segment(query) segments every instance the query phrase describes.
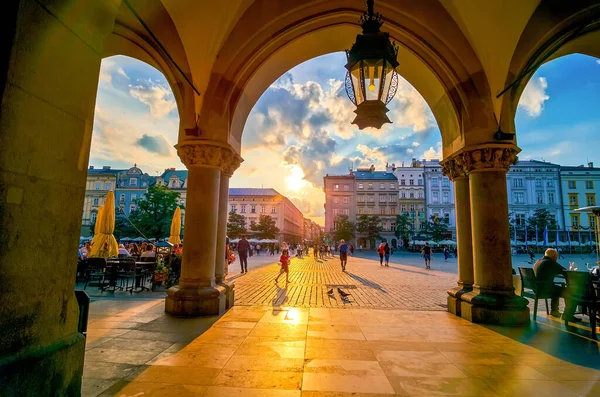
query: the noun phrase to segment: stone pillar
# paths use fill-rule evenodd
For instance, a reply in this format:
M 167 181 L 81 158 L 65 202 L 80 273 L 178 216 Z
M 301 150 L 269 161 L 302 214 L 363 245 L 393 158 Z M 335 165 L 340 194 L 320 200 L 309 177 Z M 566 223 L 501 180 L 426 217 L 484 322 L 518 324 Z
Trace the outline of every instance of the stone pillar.
M 225 258 L 226 242 L 228 210 L 228 195 L 230 179 L 234 172 L 239 166 L 243 160 L 239 156 L 235 155 L 231 162 L 225 165 L 221 177 L 219 193 L 219 205 L 217 235 L 215 272 L 215 282 L 220 285 L 226 288 L 226 309 L 231 308 L 234 303 L 234 282 L 228 283 L 225 281 L 228 271 L 228 265 Z
M 468 175 L 459 167 L 455 163 L 454 158 L 442 163 L 444 175 L 448 176 L 454 183 L 456 220 L 457 240 L 458 268 L 458 278 L 457 287 L 448 290 L 448 311 L 458 316 L 461 316 L 461 297 L 464 293 L 472 291 L 474 279 L 473 259 L 471 225 L 471 210 L 469 180 Z
M 527 300 L 515 295 L 512 280 L 512 264 L 508 215 L 508 205 L 506 183 L 506 174 L 511 164 L 516 164 L 518 147 L 506 145 L 488 145 L 479 147 L 467 148 L 454 157 L 456 165 L 469 175 L 469 181 L 474 272 L 473 291 L 462 294 L 461 317 L 473 322 L 504 325 L 521 325 L 529 322 L 529 311 Z
M 221 174 L 225 164 L 229 164 L 234 156 L 234 152 L 227 144 L 208 140 L 186 140 L 176 146 L 179 157 L 188 169 L 187 190 L 185 218 L 185 243 L 180 280 L 179 284 L 168 290 L 165 309 L 168 313 L 178 316 L 187 317 L 219 315 L 225 311 L 225 288 L 215 283 L 215 270 L 217 242 L 217 233 L 219 214 L 219 194 L 221 187 Z

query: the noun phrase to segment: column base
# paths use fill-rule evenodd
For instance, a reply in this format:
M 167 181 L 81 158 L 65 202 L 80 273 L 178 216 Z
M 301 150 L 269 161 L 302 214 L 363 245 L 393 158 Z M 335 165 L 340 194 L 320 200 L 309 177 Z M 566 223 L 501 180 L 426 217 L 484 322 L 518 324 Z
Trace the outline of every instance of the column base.
M 170 288 L 167 292 L 167 296 L 165 304 L 165 312 L 178 317 L 190 317 L 213 316 L 221 315 L 225 312 L 226 298 L 226 288 L 220 285 L 212 287 L 184 286 L 177 285 Z
M 461 316 L 461 303 L 462 301 L 461 296 L 464 294 L 472 291 L 472 288 L 467 288 L 458 286 L 452 289 L 448 290 L 448 294 L 447 303 L 448 312 L 453 314 L 457 316 Z
M 530 323 L 530 312 L 527 300 L 513 294 L 507 295 L 497 294 L 481 294 L 475 291 L 464 293 L 461 297 L 461 317 L 466 320 L 476 323 L 507 326 L 521 326 Z
M 2 385 L 2 395 L 26 395 L 37 396 L 41 395 L 64 396 L 80 396 L 85 348 L 85 338 L 80 332 L 56 341 L 50 345 L 34 347 L 17 354 L 0 357 L 0 385 Z
M 218 285 L 223 286 L 225 289 L 225 309 L 228 310 L 232 307 L 234 306 L 235 296 L 235 286 L 234 282 L 220 281 L 222 282 L 218 282 Z

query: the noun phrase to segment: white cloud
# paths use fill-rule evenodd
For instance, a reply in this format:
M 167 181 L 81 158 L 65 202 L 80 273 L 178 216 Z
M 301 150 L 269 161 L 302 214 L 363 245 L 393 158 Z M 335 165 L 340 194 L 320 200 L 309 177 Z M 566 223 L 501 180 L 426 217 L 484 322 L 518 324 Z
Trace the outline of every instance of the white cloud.
M 166 86 L 160 85 L 150 81 L 148 85 L 144 85 L 130 86 L 129 92 L 132 97 L 149 106 L 151 115 L 155 118 L 162 118 L 167 116 L 171 111 L 177 107 L 176 103 L 173 97 L 172 91 Z
M 596 63 L 600 64 L 600 59 L 598 59 L 597 58 Z
M 437 142 L 435 149 L 432 145 L 431 147 L 423 153 L 422 158 L 426 160 L 435 160 L 433 159 L 441 160 L 443 159 L 442 144 L 441 142 Z
M 542 77 L 538 77 L 530 80 L 523 92 L 519 102 L 518 106 L 523 108 L 528 115 L 532 117 L 537 117 L 542 113 L 544 102 L 551 98 L 546 94 L 547 84 L 546 78 Z
M 122 67 L 117 64 L 114 59 L 107 58 L 107 59 L 102 60 L 101 64 L 99 80 L 103 83 L 108 85 L 112 85 L 113 74 L 117 74 L 129 80 L 130 80 L 129 76 L 126 73 Z

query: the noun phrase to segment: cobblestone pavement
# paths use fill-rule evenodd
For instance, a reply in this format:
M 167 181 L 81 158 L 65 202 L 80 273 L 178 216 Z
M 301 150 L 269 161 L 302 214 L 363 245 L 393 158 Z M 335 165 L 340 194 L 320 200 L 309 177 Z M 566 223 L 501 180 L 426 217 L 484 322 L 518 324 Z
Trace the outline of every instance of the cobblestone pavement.
M 446 310 L 447 289 L 456 286 L 456 275 L 434 270 L 427 270 L 399 264 L 390 264 L 390 268 L 380 266 L 378 261 L 370 259 L 351 257 L 345 272 L 341 271 L 338 257 L 322 260 L 316 260 L 311 256 L 302 259 L 293 258 L 290 267 L 290 283 L 286 285 L 284 274 L 276 285 L 274 281 L 281 268 L 276 264 L 267 265 L 253 270 L 246 274 L 230 276 L 227 280 L 235 282 L 236 306 L 247 306 L 251 305 L 268 306 L 310 307 L 347 307 L 390 308 L 408 310 Z M 342 298 L 336 288 L 352 294 L 346 298 Z M 330 296 L 326 293 L 333 288 L 334 292 Z

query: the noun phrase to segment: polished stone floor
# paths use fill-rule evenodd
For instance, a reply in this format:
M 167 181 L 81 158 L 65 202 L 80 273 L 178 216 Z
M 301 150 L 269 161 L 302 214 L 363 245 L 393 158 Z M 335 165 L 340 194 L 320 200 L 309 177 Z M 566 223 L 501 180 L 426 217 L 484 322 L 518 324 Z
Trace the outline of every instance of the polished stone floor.
M 82 392 L 84 396 L 257 396 L 359 397 L 392 395 L 409 396 L 459 395 L 464 396 L 600 396 L 600 356 L 598 343 L 566 331 L 543 315 L 528 328 L 495 328 L 472 324 L 443 311 L 411 311 L 362 308 L 302 308 L 254 306 L 236 306 L 219 319 L 176 319 L 164 314 L 164 299 L 106 299 L 92 302 Z

